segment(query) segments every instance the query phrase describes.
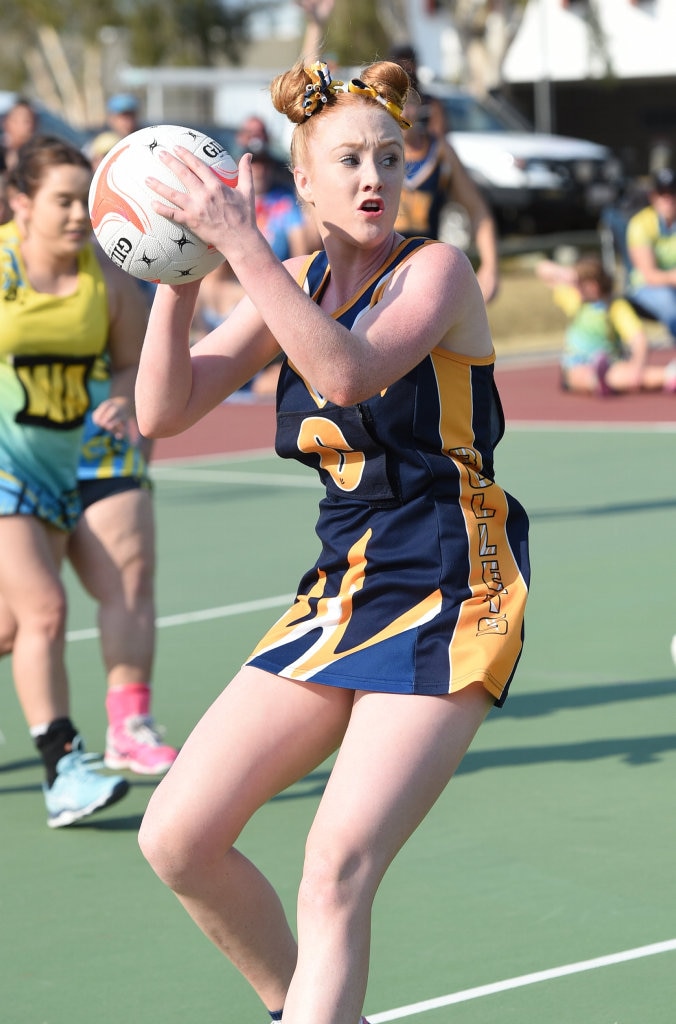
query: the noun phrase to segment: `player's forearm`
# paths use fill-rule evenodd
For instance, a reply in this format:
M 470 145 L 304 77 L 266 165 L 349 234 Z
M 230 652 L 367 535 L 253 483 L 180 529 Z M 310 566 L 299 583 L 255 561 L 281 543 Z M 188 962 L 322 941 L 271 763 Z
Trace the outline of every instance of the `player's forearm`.
M 189 334 L 198 288 L 191 283 L 176 288 L 159 285 L 150 315 L 137 375 L 135 393 L 137 419 L 140 432 L 147 437 L 170 436 L 185 429 L 184 414 L 190 398 L 192 381 Z

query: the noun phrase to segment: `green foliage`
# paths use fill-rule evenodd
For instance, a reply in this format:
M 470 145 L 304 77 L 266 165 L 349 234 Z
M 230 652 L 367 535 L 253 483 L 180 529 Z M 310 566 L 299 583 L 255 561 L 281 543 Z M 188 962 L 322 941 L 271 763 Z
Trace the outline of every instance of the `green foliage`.
M 337 59 L 338 64 L 344 66 L 365 65 L 377 59 L 382 59 L 390 49 L 390 37 L 379 17 L 376 2 L 365 3 L 361 0 L 337 0 L 330 26 L 326 50 Z
M 60 0 L 58 5 L 51 0 L 14 0 L 0 6 L 0 29 L 3 37 L 14 35 L 29 42 L 35 39 L 35 26 L 48 26 L 64 34 L 76 33 L 88 40 L 94 40 L 103 26 L 118 26 L 124 24 L 124 16 L 119 0 Z
M 159 0 L 146 0 L 135 4 L 126 21 L 129 31 L 132 63 L 152 67 L 159 64 L 211 66 L 225 61 L 239 63 L 243 44 L 247 41 L 247 22 L 252 9 L 251 5 L 236 8 L 226 7 L 217 0 L 174 0 L 167 8 L 167 3 Z
M 219 0 L 81 0 L 60 0 L 59 5 L 50 0 L 12 0 L 0 5 L 0 37 L 14 41 L 6 56 L 0 60 L 3 70 L 3 80 L 17 75 L 9 69 L 15 59 L 18 66 L 24 52 L 39 45 L 39 27 L 47 26 L 56 30 L 61 38 L 96 43 L 103 28 L 111 26 L 126 30 L 132 62 L 143 66 L 196 64 L 208 66 L 224 62 L 239 63 L 244 45 L 248 40 L 247 25 L 252 12 L 270 5 L 271 0 L 248 3 L 244 0 L 226 5 Z

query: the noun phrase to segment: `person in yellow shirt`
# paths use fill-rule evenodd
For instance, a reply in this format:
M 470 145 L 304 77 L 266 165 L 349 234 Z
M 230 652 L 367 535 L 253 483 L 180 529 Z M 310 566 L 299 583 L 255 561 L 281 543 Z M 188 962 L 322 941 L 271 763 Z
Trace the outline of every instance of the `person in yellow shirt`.
M 162 741 L 162 731 L 151 714 L 151 680 L 155 651 L 155 527 L 151 487 L 148 468 L 153 444 L 137 435 L 130 385 L 134 378 L 125 370 L 127 381 L 123 394 L 114 395 L 117 385 L 114 353 L 107 349 L 94 363 L 86 383 L 90 404 L 86 413 L 77 476 L 82 513 L 68 540 L 67 556 L 85 589 L 97 603 L 100 644 L 107 680 L 106 704 L 107 720 L 105 766 L 116 770 L 125 769 L 144 775 L 161 774 L 170 767 L 178 751 Z M 27 224 L 22 223 L 21 210 L 12 216 L 18 190 L 10 177 L 7 188 L 8 214 L 0 228 L 0 240 L 7 241 L 27 236 Z M 130 414 L 125 431 L 112 432 L 98 422 L 97 408 L 112 399 Z M 7 622 L 0 620 L 3 654 L 10 651 L 15 623 L 10 616 Z M 122 277 L 124 289 L 134 300 L 135 317 L 139 314 L 137 282 Z
M 676 344 L 676 171 L 665 167 L 654 175 L 648 205 L 638 212 L 629 220 L 626 238 L 628 255 L 631 265 L 627 294 L 640 307 L 666 327 Z
M 141 343 L 146 322 L 145 304 L 132 279 L 117 269 L 92 242 L 87 200 L 92 173 L 86 157 L 76 148 L 55 137 L 37 135 L 21 149 L 10 180 L 12 209 L 22 229 L 7 223 L 0 232 L 0 546 L 0 654 L 11 654 L 14 684 L 27 724 L 44 764 L 47 824 L 54 828 L 69 825 L 119 800 L 128 790 L 126 778 L 103 774 L 88 754 L 71 716 L 65 654 L 66 594 L 59 574 L 69 541 L 82 512 L 77 473 L 85 420 L 91 401 L 87 385 L 95 362 L 106 350 L 111 354 L 112 388 L 94 413 L 98 426 L 122 437 L 126 428 Z
M 561 362 L 562 385 L 565 390 L 606 395 L 613 393 L 644 390 L 651 391 L 661 390 L 676 391 L 676 362 L 669 363 L 666 367 L 648 364 L 648 340 L 641 321 L 626 299 L 613 297 L 613 280 L 605 270 L 600 259 L 589 255 L 570 267 L 547 260 L 540 261 L 536 269 L 538 277 L 553 289 L 554 300 L 569 319 Z

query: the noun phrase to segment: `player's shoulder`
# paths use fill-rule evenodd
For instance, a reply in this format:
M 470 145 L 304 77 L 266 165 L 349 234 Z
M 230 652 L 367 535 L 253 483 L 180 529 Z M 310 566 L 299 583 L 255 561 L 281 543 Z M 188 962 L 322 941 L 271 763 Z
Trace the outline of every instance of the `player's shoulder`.
M 426 239 L 423 243 L 411 253 L 407 261 L 418 274 L 435 273 L 461 275 L 474 273 L 471 263 L 465 252 L 455 245 L 434 239 Z

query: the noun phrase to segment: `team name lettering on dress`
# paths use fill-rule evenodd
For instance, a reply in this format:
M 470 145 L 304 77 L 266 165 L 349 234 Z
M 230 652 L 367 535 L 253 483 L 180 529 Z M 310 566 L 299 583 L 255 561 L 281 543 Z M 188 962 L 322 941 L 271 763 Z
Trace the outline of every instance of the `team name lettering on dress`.
M 24 424 L 49 427 L 53 429 L 69 429 L 81 424 L 89 406 L 87 382 L 93 359 L 46 359 L 39 357 L 22 357 L 14 356 L 12 360 L 15 372 L 25 394 L 24 406 L 16 415 L 16 422 Z
M 485 601 L 488 605 L 488 615 L 481 616 L 477 623 L 477 635 L 505 635 L 508 630 L 507 616 L 501 611 L 502 597 L 507 595 L 508 591 L 503 585 L 497 546 L 491 542 L 490 531 L 490 521 L 496 514 L 496 509 L 486 504 L 487 489 L 493 486 L 493 480 L 483 474 L 481 456 L 474 448 L 459 447 L 448 451 L 449 456 L 459 462 L 466 468 L 469 486 L 477 492 L 471 497 L 471 509 L 476 521 L 478 548 L 482 569 L 482 582 L 486 589 Z

